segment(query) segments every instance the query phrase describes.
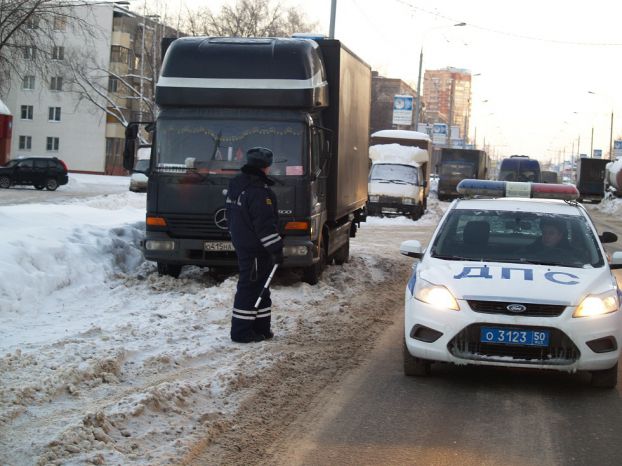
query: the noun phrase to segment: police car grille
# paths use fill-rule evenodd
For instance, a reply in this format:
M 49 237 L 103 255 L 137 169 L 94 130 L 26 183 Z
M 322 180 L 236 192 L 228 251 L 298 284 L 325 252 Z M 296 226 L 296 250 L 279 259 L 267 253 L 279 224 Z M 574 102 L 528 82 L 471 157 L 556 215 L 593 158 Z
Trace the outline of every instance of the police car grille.
M 513 315 L 537 317 L 555 317 L 561 315 L 566 307 L 563 305 L 557 305 L 526 303 L 492 301 L 472 300 L 467 300 L 468 303 L 472 310 L 479 313 L 496 314 Z M 525 311 L 519 312 L 511 312 L 506 307 L 513 304 L 520 304 L 526 307 Z
M 216 226 L 213 215 L 206 215 L 199 216 L 190 216 L 166 215 L 166 219 L 169 231 L 171 236 L 179 238 L 229 238 L 229 234 L 227 230 L 222 230 Z
M 484 326 L 489 326 L 493 324 L 473 324 L 460 331 L 448 344 L 448 349 L 452 355 L 462 359 L 474 360 L 497 361 L 507 363 L 554 365 L 564 365 L 571 364 L 580 358 L 580 351 L 565 333 L 558 329 L 547 327 L 520 326 L 521 329 L 538 330 L 545 330 L 549 332 L 549 347 L 544 347 L 480 343 L 480 329 Z M 511 328 L 514 326 L 502 326 Z M 499 324 L 494 324 L 498 328 Z

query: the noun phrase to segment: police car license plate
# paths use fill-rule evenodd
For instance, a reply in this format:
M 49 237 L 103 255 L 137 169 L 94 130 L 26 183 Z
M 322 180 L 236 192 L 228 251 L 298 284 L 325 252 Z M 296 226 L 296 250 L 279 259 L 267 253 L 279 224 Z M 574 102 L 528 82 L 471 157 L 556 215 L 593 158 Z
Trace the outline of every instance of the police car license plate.
M 480 343 L 492 343 L 508 345 L 529 346 L 536 346 L 545 347 L 549 345 L 549 331 L 545 330 L 531 330 L 512 328 L 504 328 L 482 327 L 480 331 Z
M 234 251 L 233 243 L 226 241 L 209 241 L 204 243 L 204 251 Z

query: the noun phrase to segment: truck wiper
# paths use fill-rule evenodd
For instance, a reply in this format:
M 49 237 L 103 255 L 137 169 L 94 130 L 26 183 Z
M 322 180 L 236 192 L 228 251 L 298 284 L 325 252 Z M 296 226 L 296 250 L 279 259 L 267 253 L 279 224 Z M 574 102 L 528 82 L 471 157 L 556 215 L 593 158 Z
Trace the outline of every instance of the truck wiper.
M 415 184 L 403 180 L 395 179 L 372 179 L 373 182 L 373 180 L 377 180 L 381 183 L 385 183 L 404 184 Z

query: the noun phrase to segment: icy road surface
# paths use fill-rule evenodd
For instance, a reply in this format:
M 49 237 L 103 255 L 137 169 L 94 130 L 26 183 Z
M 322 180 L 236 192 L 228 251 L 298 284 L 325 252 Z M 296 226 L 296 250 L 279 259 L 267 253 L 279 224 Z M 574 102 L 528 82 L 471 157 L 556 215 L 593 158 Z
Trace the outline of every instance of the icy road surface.
M 416 236 L 420 227 L 433 228 L 446 205 L 431 200 L 429 212 L 416 223 L 406 219 L 370 219 L 351 244 L 351 261 L 343 266 L 329 266 L 317 287 L 300 283 L 292 272 L 283 271 L 274 282 L 273 341 L 247 345 L 231 343 L 229 336 L 230 309 L 237 280 L 235 276 L 218 283 L 202 269 L 190 267 L 177 279 L 157 276 L 154 263 L 144 261 L 138 245 L 144 234 L 145 195 L 127 192 L 127 178 L 71 175 L 72 180 L 55 202 L 55 193 L 8 190 L 0 192 L 0 322 L 0 463 L 15 466 L 38 464 L 97 464 L 152 465 L 182 462 L 189 464 L 216 445 L 225 457 L 228 450 L 265 434 L 268 427 L 289 422 L 310 398 L 358 363 L 403 305 L 403 291 L 413 261 L 398 254 L 399 242 Z M 266 431 L 257 430 L 257 419 L 266 426 Z M 30 196 L 41 196 L 33 204 Z

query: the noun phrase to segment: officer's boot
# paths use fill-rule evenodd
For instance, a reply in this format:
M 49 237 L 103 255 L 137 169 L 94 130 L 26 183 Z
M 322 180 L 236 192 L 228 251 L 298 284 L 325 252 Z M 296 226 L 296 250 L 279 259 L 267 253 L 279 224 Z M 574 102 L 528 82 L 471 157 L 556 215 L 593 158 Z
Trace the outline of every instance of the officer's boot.
M 264 341 L 265 337 L 262 333 L 258 333 L 253 330 L 256 320 L 256 310 L 241 310 L 234 308 L 232 317 L 231 328 L 231 339 L 236 342 L 243 343 Z

